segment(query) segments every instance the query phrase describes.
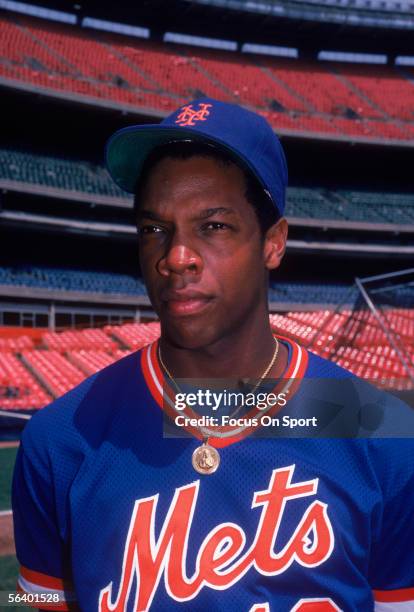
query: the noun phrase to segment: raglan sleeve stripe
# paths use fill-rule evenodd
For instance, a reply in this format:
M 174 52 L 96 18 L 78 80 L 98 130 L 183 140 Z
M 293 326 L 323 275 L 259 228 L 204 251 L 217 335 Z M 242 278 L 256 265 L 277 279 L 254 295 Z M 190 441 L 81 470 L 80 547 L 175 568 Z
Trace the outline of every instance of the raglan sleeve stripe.
M 38 600 L 32 602 L 32 607 L 51 610 L 68 611 L 70 603 L 75 601 L 75 596 L 69 584 L 61 579 L 31 570 L 21 565 L 17 583 L 17 590 L 21 593 L 37 595 L 45 594 L 48 601 L 42 602 Z
M 374 612 L 414 612 L 414 588 L 404 588 L 406 589 L 384 590 L 374 590 L 373 593 L 375 603 Z

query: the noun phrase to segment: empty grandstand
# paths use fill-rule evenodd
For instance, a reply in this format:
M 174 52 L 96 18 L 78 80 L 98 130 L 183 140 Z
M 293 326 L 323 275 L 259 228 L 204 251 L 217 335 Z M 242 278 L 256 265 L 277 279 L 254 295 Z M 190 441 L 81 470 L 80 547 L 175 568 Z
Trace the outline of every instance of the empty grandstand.
M 64 198 L 130 208 L 132 207 L 132 197 L 120 190 L 111 179 L 104 168 L 91 163 L 29 154 L 11 150 L 0 149 L 0 187 L 6 190 L 23 191 Z M 363 191 L 354 191 L 341 189 L 335 190 L 319 187 L 310 188 L 290 187 L 288 193 L 286 216 L 293 221 L 295 217 L 338 220 L 414 225 L 414 198 L 412 194 L 406 194 Z
M 50 94 L 72 95 L 97 104 L 103 103 L 158 116 L 164 115 L 190 98 L 205 95 L 254 107 L 267 117 L 279 132 L 294 135 L 312 134 L 334 139 L 348 138 L 372 141 L 393 141 L 414 144 L 414 74 L 409 67 L 352 65 L 258 56 L 132 40 L 125 41 L 109 35 L 79 30 L 66 26 L 40 22 L 21 16 L 7 16 L 0 20 L 0 78 L 3 85 L 25 87 Z
M 88 294 L 97 293 L 103 294 L 103 301 L 105 294 L 114 295 L 118 294 L 126 298 L 130 296 L 142 297 L 147 295 L 142 279 L 126 275 L 77 270 L 28 267 L 22 268 L 0 268 L 0 287 L 23 287 L 29 290 L 39 288 L 57 291 L 84 293 L 87 300 Z M 302 283 L 288 282 L 290 283 L 274 282 L 270 284 L 269 298 L 271 302 L 279 302 L 303 304 L 307 302 L 318 303 L 322 305 L 342 303 L 351 296 L 355 297 L 357 291 L 355 287 L 343 284 L 318 284 L 314 282 Z M 142 304 L 147 304 L 149 300 L 143 300 Z
M 0 231 L 4 254 L 0 266 L 0 319 L 1 409 L 32 412 L 100 368 L 155 339 L 160 332 L 154 316 L 139 269 L 131 197 L 113 184 L 103 166 L 103 143 L 114 129 L 136 122 L 155 122 L 191 98 L 207 95 L 249 107 L 264 115 L 283 139 L 291 174 L 286 213 L 290 224 L 287 260 L 270 280 L 269 303 L 272 324 L 316 352 L 363 376 L 395 390 L 412 389 L 411 366 L 404 363 L 406 353 L 412 359 L 413 293 L 410 281 L 385 293 L 375 293 L 380 319 L 361 298 L 361 290 L 354 279 L 410 267 L 414 251 L 414 199 L 410 176 L 414 129 L 414 70 L 409 60 L 414 54 L 409 3 L 362 1 L 348 2 L 282 0 L 257 3 L 205 0 L 143 3 L 133 8 L 85 0 L 80 11 L 50 14 L 33 6 L 28 17 L 21 6 L 0 12 L 0 85 L 7 116 L 16 111 L 19 120 L 7 122 L 0 138 Z M 46 7 L 61 10 L 52 0 L 47 0 Z M 164 8 L 155 19 L 153 7 Z
M 87 292 L 92 292 L 141 296 L 146 294 L 146 290 L 142 280 L 127 275 L 88 271 L 53 268 L 38 268 L 28 266 L 24 268 L 14 267 L 16 268 L 4 267 L 0 268 L 0 285 L 12 285 L 30 288 L 44 288 L 52 290 Z
M 13 411 L 28 411 L 40 408 L 50 400 L 61 395 L 88 376 L 132 351 L 137 350 L 158 338 L 160 332 L 158 323 L 143 324 L 136 323 L 119 326 L 107 326 L 102 329 L 90 329 L 58 333 L 45 332 L 38 334 L 35 341 L 10 338 L 0 344 L 0 409 Z M 271 316 L 271 322 L 275 330 L 298 340 L 312 351 L 335 362 L 358 375 L 386 388 L 398 391 L 412 391 L 414 387 L 413 372 L 405 367 L 399 358 L 398 351 L 390 346 L 386 334 L 373 314 L 363 310 L 343 310 L 339 311 L 321 310 L 306 312 L 288 312 Z M 413 308 L 398 308 L 387 311 L 387 318 L 400 342 L 413 357 L 414 313 Z
M 120 190 L 104 169 L 104 144 L 113 131 L 131 124 L 156 123 L 180 105 L 203 95 L 249 107 L 266 117 L 281 139 L 290 168 L 286 212 L 289 225 L 287 252 L 281 266 L 269 275 L 269 322 L 278 335 L 292 338 L 308 349 L 414 405 L 414 196 L 412 173 L 414 138 L 414 0 L 171 0 L 58 2 L 54 0 L 0 0 L 0 88 L 3 118 L 0 145 L 0 447 L 16 444 L 32 415 L 88 377 L 158 339 L 161 327 L 149 299 L 140 269 L 132 195 Z M 10 497 L 0 493 L 1 519 L 10 528 L 9 539 L 0 536 L 0 594 L 14 590 L 18 571 L 13 546 Z M 4 491 L 9 491 L 16 448 L 4 448 L 0 474 Z
M 355 26 L 369 26 L 402 29 L 414 29 L 413 4 L 411 0 L 314 0 L 267 0 L 263 1 L 239 0 L 194 0 L 201 5 L 210 5 L 233 11 L 245 11 L 249 13 L 260 13 L 271 16 L 305 20 L 347 24 L 351 23 Z

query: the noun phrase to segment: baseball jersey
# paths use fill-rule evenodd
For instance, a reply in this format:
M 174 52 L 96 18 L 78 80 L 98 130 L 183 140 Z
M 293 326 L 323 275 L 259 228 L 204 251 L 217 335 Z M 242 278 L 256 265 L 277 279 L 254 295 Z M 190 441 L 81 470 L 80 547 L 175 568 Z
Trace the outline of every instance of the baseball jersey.
M 194 436 L 170 439 L 163 436 L 163 377 L 155 343 L 102 370 L 35 415 L 24 430 L 16 464 L 13 485 L 13 506 L 17 555 L 20 565 L 19 588 L 28 593 L 57 593 L 65 601 L 47 608 L 65 610 L 74 599 L 82 612 L 156 611 L 321 612 L 346 611 L 407 612 L 414 609 L 414 448 L 413 439 L 374 439 L 360 417 L 361 431 L 353 438 L 261 438 L 243 433 L 209 442 L 218 448 L 222 461 L 215 474 L 201 475 L 192 467 L 192 454 L 201 442 Z M 298 404 L 331 402 L 328 380 L 343 380 L 347 408 L 352 415 L 355 401 L 381 414 L 381 422 L 392 422 L 392 415 L 401 414 L 412 427 L 412 411 L 395 398 L 380 391 L 288 339 L 283 339 L 290 352 L 285 378 L 299 380 L 295 394 L 283 409 L 289 413 Z M 305 382 L 317 378 L 317 401 L 309 395 Z

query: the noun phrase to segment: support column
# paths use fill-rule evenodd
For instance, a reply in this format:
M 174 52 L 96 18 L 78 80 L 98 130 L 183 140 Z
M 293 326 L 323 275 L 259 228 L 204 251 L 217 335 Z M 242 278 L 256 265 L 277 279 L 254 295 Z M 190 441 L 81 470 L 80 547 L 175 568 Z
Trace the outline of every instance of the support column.
M 49 308 L 49 331 L 54 332 L 56 328 L 56 315 L 55 304 L 51 301 Z

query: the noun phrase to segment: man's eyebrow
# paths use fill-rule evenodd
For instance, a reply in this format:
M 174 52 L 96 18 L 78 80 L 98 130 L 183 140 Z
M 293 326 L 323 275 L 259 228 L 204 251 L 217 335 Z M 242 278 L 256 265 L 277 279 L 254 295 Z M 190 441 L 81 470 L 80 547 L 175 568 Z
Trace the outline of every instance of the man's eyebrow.
M 194 215 L 194 219 L 207 219 L 213 216 L 218 215 L 224 215 L 235 214 L 235 209 L 228 207 L 213 207 L 211 208 L 204 209 Z M 137 214 L 138 221 L 144 218 L 150 219 L 154 221 L 163 221 L 163 219 L 153 212 L 149 210 L 144 209 L 140 209 Z
M 218 215 L 224 215 L 235 214 L 235 210 L 233 208 L 225 207 L 213 207 L 215 208 L 211 208 L 205 209 L 196 214 L 196 218 L 203 219 L 207 219 L 213 216 Z
M 156 221 L 162 221 L 162 219 L 156 215 L 156 214 L 151 211 L 144 209 L 139 209 L 137 213 L 137 217 L 139 221 L 143 218 L 147 218 Z

